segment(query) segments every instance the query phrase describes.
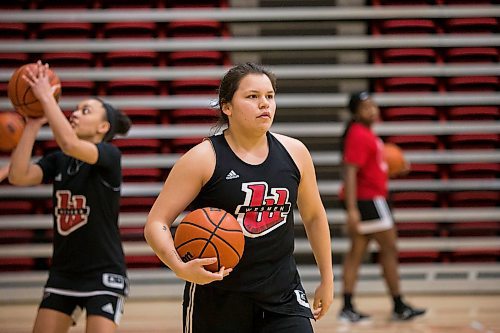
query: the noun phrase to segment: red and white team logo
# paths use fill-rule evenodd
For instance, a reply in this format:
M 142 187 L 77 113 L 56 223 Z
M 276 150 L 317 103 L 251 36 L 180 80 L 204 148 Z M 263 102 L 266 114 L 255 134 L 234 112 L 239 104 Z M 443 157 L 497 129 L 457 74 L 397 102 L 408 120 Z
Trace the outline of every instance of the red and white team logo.
M 268 184 L 263 182 L 242 183 L 242 191 L 246 193 L 244 204 L 237 207 L 235 213 L 239 222 L 242 226 L 245 236 L 253 238 L 259 237 L 264 235 L 284 224 L 291 209 L 291 204 L 289 201 L 289 191 L 285 188 L 272 188 L 268 191 Z
M 56 221 L 58 232 L 62 235 L 67 235 L 86 224 L 88 221 L 88 216 L 91 208 L 86 206 L 86 197 L 82 195 L 72 195 L 70 191 L 64 190 L 60 190 L 56 192 L 57 204 L 55 208 Z

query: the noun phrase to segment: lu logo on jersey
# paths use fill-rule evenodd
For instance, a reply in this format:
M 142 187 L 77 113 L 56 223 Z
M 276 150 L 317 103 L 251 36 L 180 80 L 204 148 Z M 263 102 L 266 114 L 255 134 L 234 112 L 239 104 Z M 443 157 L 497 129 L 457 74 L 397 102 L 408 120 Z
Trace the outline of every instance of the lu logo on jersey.
M 239 222 L 242 225 L 245 236 L 253 238 L 262 236 L 268 233 L 286 223 L 287 217 L 291 209 L 291 204 L 289 201 L 289 190 L 286 188 L 272 188 L 268 190 L 269 185 L 264 182 L 253 182 L 249 183 L 242 183 L 242 191 L 246 193 L 244 204 L 237 207 L 235 213 Z
M 82 195 L 72 195 L 70 191 L 64 190 L 60 190 L 56 192 L 57 204 L 55 208 L 56 221 L 58 232 L 62 235 L 67 235 L 86 224 L 88 221 L 88 216 L 90 211 L 90 207 L 86 206 L 86 197 Z

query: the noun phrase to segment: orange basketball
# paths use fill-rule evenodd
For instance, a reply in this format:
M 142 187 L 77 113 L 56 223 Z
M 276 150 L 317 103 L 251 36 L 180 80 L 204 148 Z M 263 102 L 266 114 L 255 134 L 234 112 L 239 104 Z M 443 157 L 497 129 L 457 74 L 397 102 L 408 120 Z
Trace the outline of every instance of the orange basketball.
M 0 151 L 9 152 L 13 150 L 17 145 L 19 141 L 25 126 L 22 117 L 18 114 L 14 112 L 0 112 Z
M 406 163 L 403 152 L 400 147 L 392 143 L 384 143 L 384 158 L 388 166 L 388 176 L 392 177 L 397 175 L 404 171 Z
M 187 262 L 195 258 L 203 258 L 216 257 L 218 262 L 204 267 L 211 272 L 219 271 L 222 266 L 226 268 L 232 268 L 236 266 L 240 260 L 243 254 L 245 241 L 243 233 L 239 223 L 232 215 L 221 209 L 206 207 L 192 211 L 186 215 L 176 229 L 174 237 L 174 245 L 182 260 Z
M 37 65 L 34 62 L 29 64 L 26 64 L 18 68 L 11 77 L 8 84 L 8 96 L 11 102 L 18 112 L 24 116 L 36 118 L 37 117 L 42 117 L 44 113 L 42 106 L 34 95 L 29 84 L 21 77 L 28 72 L 25 71 L 29 68 L 33 71 L 35 70 Z M 47 74 L 50 82 L 52 86 L 60 84 L 60 80 L 53 70 L 48 69 Z M 61 88 L 58 88 L 54 93 L 54 97 L 58 102 L 61 92 Z

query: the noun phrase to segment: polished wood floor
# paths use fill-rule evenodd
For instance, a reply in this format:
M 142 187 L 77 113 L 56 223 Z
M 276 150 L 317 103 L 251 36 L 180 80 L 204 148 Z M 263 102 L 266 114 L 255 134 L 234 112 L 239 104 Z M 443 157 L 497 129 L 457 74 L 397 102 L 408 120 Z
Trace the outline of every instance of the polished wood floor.
M 406 297 L 411 304 L 428 309 L 428 313 L 423 317 L 410 322 L 393 322 L 389 320 L 390 309 L 391 305 L 387 297 L 379 296 L 369 296 L 359 297 L 356 301 L 357 306 L 362 310 L 373 315 L 373 320 L 369 323 L 352 325 L 339 323 L 335 318 L 341 302 L 337 299 L 327 317 L 313 324 L 316 333 L 484 333 L 500 332 L 500 295 L 445 295 L 417 296 L 411 295 Z M 145 301 L 129 300 L 125 306 L 125 313 L 117 333 L 170 333 L 181 332 L 181 304 L 179 300 Z M 23 333 L 31 331 L 31 327 L 37 308 L 37 304 L 0 304 L 0 333 Z M 70 330 L 71 333 L 84 333 L 84 322 L 83 317 L 75 327 Z

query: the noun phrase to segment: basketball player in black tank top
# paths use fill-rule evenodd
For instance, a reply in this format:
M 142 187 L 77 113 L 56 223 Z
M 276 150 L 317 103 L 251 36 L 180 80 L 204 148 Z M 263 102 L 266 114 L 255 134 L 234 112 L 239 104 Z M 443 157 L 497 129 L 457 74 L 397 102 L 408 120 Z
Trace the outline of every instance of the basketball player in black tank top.
M 333 300 L 333 279 L 330 237 L 327 217 L 319 195 L 314 168 L 310 154 L 299 140 L 269 132 L 276 111 L 274 75 L 258 65 L 249 63 L 233 67 L 222 79 L 219 90 L 219 105 L 223 122 L 229 126 L 221 135 L 213 136 L 193 148 L 180 158 L 174 166 L 149 214 L 145 229 L 145 237 L 159 258 L 180 278 L 186 280 L 183 307 L 185 333 L 221 332 L 240 333 L 274 332 L 301 333 L 313 332 L 310 318 L 320 319 L 327 312 Z M 233 270 L 223 268 L 215 273 L 205 270 L 203 266 L 215 262 L 216 258 L 197 259 L 184 263 L 175 250 L 170 229 L 173 222 L 189 205 L 192 209 L 209 206 L 221 208 L 233 214 L 241 224 L 245 235 L 245 251 L 241 261 Z M 293 255 L 293 211 L 298 206 L 321 276 L 321 281 L 315 292 L 311 309 L 300 281 Z M 278 208 L 273 212 L 268 212 L 270 207 Z
M 125 261 L 118 225 L 119 204 L 121 180 L 121 152 L 109 142 L 116 133 L 126 134 L 130 126 L 130 118 L 96 97 L 81 101 L 68 122 L 54 98 L 46 73 L 47 66 L 39 62 L 36 70 L 24 78 L 30 85 L 35 95 L 42 104 L 46 118 L 26 118 L 26 126 L 18 145 L 12 154 L 9 181 L 15 185 L 26 186 L 37 185 L 43 182 L 53 182 L 54 222 L 53 254 L 49 275 L 33 329 L 33 333 L 54 333 L 67 332 L 84 308 L 87 314 L 86 332 L 111 333 L 115 331 L 122 315 L 124 299 L 128 292 Z M 32 148 L 39 130 L 47 120 L 60 149 L 47 154 L 38 163 L 31 163 Z

